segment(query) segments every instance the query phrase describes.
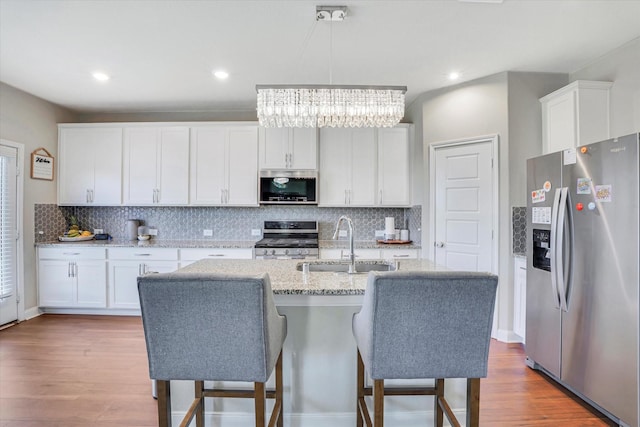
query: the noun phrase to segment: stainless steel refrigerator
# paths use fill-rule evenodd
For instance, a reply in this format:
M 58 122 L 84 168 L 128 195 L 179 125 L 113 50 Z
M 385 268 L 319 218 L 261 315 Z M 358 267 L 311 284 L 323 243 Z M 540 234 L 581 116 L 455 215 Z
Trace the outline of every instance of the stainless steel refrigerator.
M 638 427 L 639 421 L 639 266 L 640 262 L 639 251 L 639 133 L 527 160 L 527 241 L 526 344 L 527 364 L 534 369 L 540 369 L 622 425 Z

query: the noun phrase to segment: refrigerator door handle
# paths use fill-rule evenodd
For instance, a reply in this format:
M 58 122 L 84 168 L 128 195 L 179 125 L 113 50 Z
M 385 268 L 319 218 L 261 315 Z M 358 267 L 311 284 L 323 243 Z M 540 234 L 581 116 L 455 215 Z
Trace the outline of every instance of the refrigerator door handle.
M 558 215 L 558 238 L 556 251 L 558 270 L 557 282 L 559 286 L 560 305 L 562 310 L 566 312 L 568 311 L 569 288 L 571 283 L 571 278 L 573 270 L 573 220 L 571 207 L 571 203 L 567 186 L 562 189 Z M 565 238 L 567 243 L 565 253 Z
M 559 236 L 558 227 L 559 223 L 558 221 L 560 200 L 562 192 L 559 187 L 555 192 L 551 215 L 551 223 L 550 248 L 551 254 L 550 264 L 551 272 L 551 284 L 554 303 L 556 308 L 560 309 L 561 307 L 558 284 L 558 275 L 557 273 L 560 268 L 558 264 L 557 250 L 558 234 Z

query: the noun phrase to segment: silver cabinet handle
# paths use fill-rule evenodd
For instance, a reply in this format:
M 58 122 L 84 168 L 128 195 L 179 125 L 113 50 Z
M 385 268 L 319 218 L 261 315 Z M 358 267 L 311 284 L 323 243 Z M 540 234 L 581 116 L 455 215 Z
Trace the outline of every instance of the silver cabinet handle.
M 344 193 L 344 203 L 346 206 L 347 202 L 347 191 L 345 188 Z
M 435 242 L 434 245 L 438 248 L 443 248 L 445 245 L 445 243 L 441 241 L 439 242 Z
M 135 253 L 134 256 L 151 256 L 151 254 L 149 253 Z
M 393 258 L 407 258 L 411 255 L 405 254 L 395 254 L 394 253 Z
M 220 192 L 220 203 L 223 204 L 224 202 L 224 189 L 221 189 Z
M 223 257 L 226 255 L 222 254 L 210 254 L 206 256 L 210 257 Z
M 94 201 L 94 190 L 92 189 L 89 190 L 90 198 L 90 203 L 93 203 Z
M 74 256 L 80 255 L 81 254 L 76 252 L 72 253 L 65 253 L 67 252 L 63 253 L 63 255 Z
M 88 189 L 86 189 L 86 202 L 89 203 L 90 203 L 90 190 Z
M 70 261 L 68 264 L 68 277 L 72 277 L 71 274 L 71 270 L 72 264 Z
M 379 194 L 379 203 L 382 204 L 383 202 L 383 193 L 382 189 L 380 189 Z

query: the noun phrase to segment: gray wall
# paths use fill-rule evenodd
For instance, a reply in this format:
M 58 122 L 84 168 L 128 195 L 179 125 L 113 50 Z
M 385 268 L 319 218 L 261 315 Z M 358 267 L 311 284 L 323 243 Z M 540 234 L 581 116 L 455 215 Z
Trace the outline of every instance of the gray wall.
M 60 107 L 0 82 L 0 138 L 23 144 L 25 153 L 23 169 L 24 185 L 23 227 L 24 257 L 24 305 L 26 309 L 37 306 L 36 270 L 34 240 L 34 204 L 39 203 L 56 203 L 56 180 L 51 181 L 30 179 L 30 153 L 40 147 L 45 147 L 57 159 L 57 122 L 72 122 L 77 118 L 72 111 Z
M 511 206 L 526 206 L 526 177 L 525 173 L 526 159 L 542 154 L 542 123 L 540 98 L 568 84 L 569 80 L 567 74 L 537 73 L 509 72 L 508 78 L 509 164 L 509 199 Z
M 611 137 L 621 136 L 640 131 L 640 38 L 637 38 L 610 52 L 577 72 L 570 74 L 570 81 L 583 80 L 609 81 L 615 83 L 611 89 L 611 129 L 610 133 Z

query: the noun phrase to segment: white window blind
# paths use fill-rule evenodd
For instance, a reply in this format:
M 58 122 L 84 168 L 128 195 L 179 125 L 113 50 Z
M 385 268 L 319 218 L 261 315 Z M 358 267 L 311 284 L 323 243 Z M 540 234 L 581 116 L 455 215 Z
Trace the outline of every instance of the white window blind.
M 0 299 L 11 297 L 15 293 L 16 283 L 16 268 L 17 246 L 16 234 L 17 230 L 16 215 L 17 208 L 16 203 L 16 171 L 17 149 L 0 144 Z

